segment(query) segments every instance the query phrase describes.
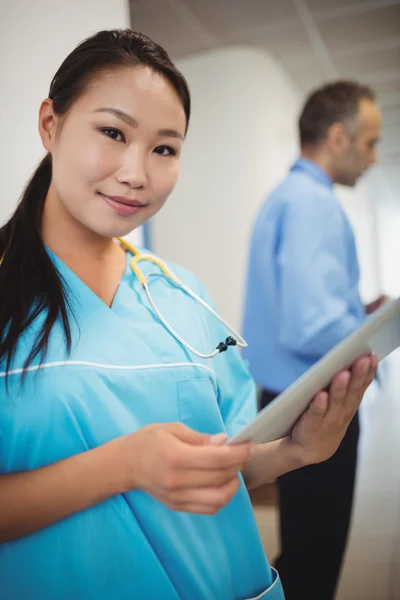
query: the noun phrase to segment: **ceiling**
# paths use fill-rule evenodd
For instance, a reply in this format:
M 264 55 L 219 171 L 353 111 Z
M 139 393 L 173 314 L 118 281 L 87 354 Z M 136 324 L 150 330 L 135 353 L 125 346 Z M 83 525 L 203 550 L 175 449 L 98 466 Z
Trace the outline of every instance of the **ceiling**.
M 264 48 L 276 57 L 304 94 L 324 81 L 339 78 L 353 78 L 373 86 L 377 91 L 383 114 L 383 133 L 379 151 L 380 162 L 393 192 L 400 200 L 400 0 L 130 0 L 132 29 L 146 34 L 165 48 L 173 59 L 229 45 L 242 44 Z

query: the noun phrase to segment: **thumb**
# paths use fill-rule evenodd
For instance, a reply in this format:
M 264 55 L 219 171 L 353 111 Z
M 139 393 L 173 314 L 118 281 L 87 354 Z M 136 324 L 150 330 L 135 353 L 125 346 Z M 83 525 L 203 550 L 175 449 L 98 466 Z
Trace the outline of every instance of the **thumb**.
M 228 437 L 225 433 L 219 433 L 209 437 L 208 444 L 211 445 L 215 446 L 219 446 L 223 445 L 226 441 Z
M 210 439 L 211 435 L 198 432 L 188 427 L 181 423 L 172 423 L 169 428 L 169 432 L 181 441 L 188 444 L 197 445 L 203 445 L 208 443 Z

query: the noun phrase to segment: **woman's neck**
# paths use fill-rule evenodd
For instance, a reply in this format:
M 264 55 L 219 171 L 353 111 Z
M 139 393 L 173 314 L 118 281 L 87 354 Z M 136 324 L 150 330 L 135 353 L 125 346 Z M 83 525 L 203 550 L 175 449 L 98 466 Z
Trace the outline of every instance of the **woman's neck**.
M 42 238 L 47 247 L 51 250 L 91 289 L 106 305 L 111 306 L 120 282 L 126 268 L 126 254 L 119 244 L 114 243 L 113 238 L 101 236 L 89 230 L 70 216 L 50 187 L 44 206 L 42 222 Z
M 114 255 L 116 249 L 112 238 L 102 236 L 90 230 L 80 223 L 69 214 L 64 207 L 52 185 L 51 184 L 45 201 L 42 218 L 42 238 L 47 247 L 63 260 L 67 262 L 78 260 L 85 256 L 86 261 L 101 262 L 108 259 L 109 255 Z

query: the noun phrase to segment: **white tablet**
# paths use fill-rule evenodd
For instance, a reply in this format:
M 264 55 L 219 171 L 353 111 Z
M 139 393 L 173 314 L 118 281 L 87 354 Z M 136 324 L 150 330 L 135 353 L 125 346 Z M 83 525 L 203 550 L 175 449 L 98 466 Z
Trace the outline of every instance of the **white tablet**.
M 400 346 L 400 298 L 386 302 L 379 310 L 369 316 L 359 328 L 336 346 L 257 415 L 253 421 L 230 439 L 228 443 L 251 441 L 255 443 L 263 443 L 278 439 L 288 434 L 318 391 L 325 388 L 339 371 L 350 366 L 356 358 L 366 353 L 373 353 L 381 360 Z

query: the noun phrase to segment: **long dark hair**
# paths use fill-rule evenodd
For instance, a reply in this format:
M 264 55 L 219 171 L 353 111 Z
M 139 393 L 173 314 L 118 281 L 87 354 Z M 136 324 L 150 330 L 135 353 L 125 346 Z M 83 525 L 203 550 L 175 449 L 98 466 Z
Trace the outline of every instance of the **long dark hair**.
M 0 230 L 0 321 L 0 363 L 5 359 L 7 375 L 20 337 L 41 313 L 45 316 L 41 329 L 24 364 L 24 371 L 38 356 L 42 362 L 47 350 L 51 331 L 56 321 L 61 318 L 68 354 L 71 350 L 71 330 L 69 320 L 69 307 L 67 294 L 60 276 L 48 254 L 41 238 L 41 226 L 44 203 L 52 177 L 52 157 L 48 153 L 41 162 L 30 180 L 12 217 Z M 62 116 L 66 114 L 73 104 L 83 93 L 92 79 L 102 71 L 111 68 L 145 66 L 162 75 L 172 84 L 182 103 L 188 126 L 190 115 L 190 93 L 185 79 L 172 63 L 167 53 L 145 35 L 126 29 L 101 31 L 84 41 L 73 50 L 64 61 L 51 82 L 49 96 L 52 100 L 55 114 Z

